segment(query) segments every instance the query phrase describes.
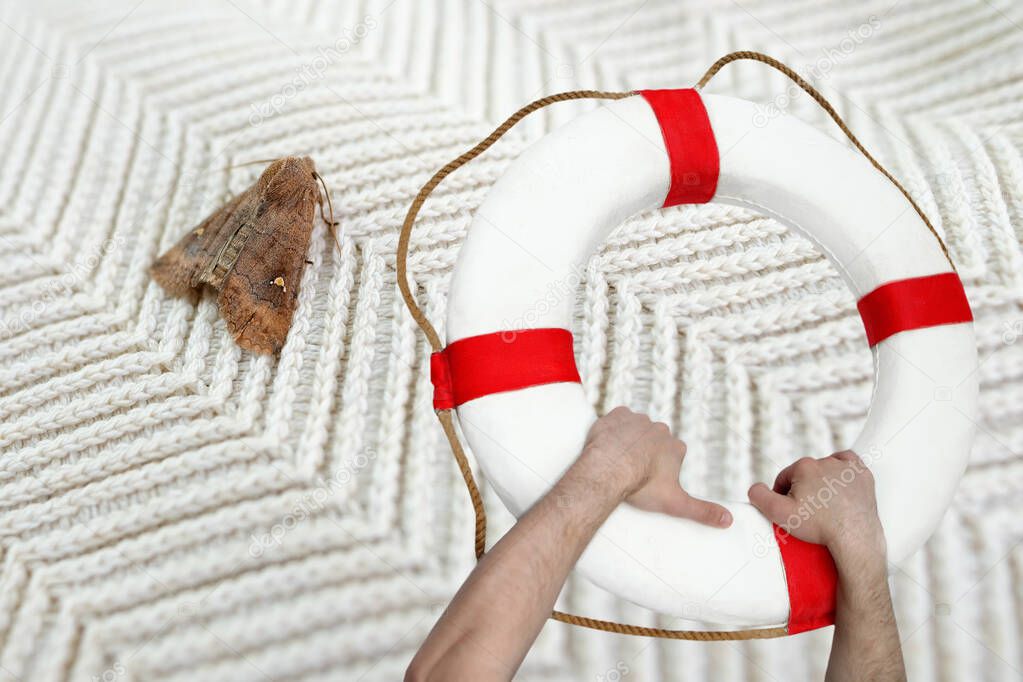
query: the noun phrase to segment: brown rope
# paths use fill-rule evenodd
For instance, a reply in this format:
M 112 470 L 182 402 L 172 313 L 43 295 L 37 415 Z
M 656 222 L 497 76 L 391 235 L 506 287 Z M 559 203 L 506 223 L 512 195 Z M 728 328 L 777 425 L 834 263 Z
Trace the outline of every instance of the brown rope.
M 751 60 L 763 63 L 783 73 L 804 91 L 825 111 L 862 155 L 899 190 L 913 208 L 937 241 L 943 253 L 954 270 L 955 266 L 946 245 L 923 210 L 899 181 L 871 155 L 824 96 L 791 68 L 774 58 L 756 51 L 737 51 L 728 54 L 719 59 L 708 69 L 695 86 L 697 90 L 701 89 L 725 66 L 734 61 Z
M 698 641 L 726 641 L 760 639 L 768 639 L 786 636 L 788 632 L 785 626 L 732 631 L 675 630 L 632 625 L 570 614 L 554 610 L 551 619 L 568 624 L 591 629 L 633 636 L 653 637 L 667 639 Z
M 622 99 L 636 94 L 632 92 L 611 92 L 583 90 L 555 94 L 534 101 L 515 112 L 478 144 L 438 170 L 419 191 L 408 210 L 400 232 L 396 255 L 397 284 L 409 312 L 426 337 L 434 353 L 443 350 L 443 345 L 437 332 L 416 301 L 408 282 L 407 263 L 411 233 L 416 219 L 426 199 L 446 176 L 483 153 L 515 125 L 529 114 L 553 103 L 584 99 Z M 729 631 L 674 630 L 631 625 L 553 611 L 551 618 L 560 622 L 592 629 L 629 635 L 685 640 L 715 641 L 761 639 L 788 635 L 786 626 Z M 947 249 L 928 219 L 900 183 L 870 155 L 823 96 L 787 66 L 768 56 L 754 52 L 734 52 L 718 60 L 699 81 L 696 88 L 702 88 L 727 63 L 741 59 L 753 59 L 774 67 L 792 79 L 826 111 L 862 154 L 897 187 L 912 205 L 939 242 L 947 258 Z M 457 435 L 452 410 L 438 410 L 437 414 L 469 494 L 475 515 L 475 553 L 478 560 L 485 553 L 487 522 L 485 506 L 466 454 Z

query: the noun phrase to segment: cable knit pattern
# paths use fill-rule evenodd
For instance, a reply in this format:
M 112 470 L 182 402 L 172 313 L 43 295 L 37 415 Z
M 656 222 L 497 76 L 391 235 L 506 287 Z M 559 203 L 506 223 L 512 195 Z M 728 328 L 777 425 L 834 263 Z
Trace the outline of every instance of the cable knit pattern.
M 1010 0 L 715 1 L 400 0 L 38 1 L 0 4 L 0 624 L 0 680 L 395 680 L 472 564 L 472 512 L 431 411 L 427 345 L 403 309 L 394 282 L 396 235 L 408 204 L 425 179 L 522 104 L 547 93 L 580 88 L 612 90 L 689 86 L 714 59 L 736 48 L 764 51 L 792 65 L 825 93 L 871 151 L 905 183 L 949 243 L 975 310 L 981 358 L 981 420 L 970 467 L 938 534 L 892 578 L 911 680 L 1003 680 L 1023 677 L 1023 520 L 1023 249 L 1023 6 Z M 852 296 L 818 250 L 771 219 L 721 204 L 653 212 L 629 219 L 559 296 L 575 296 L 578 362 L 587 396 L 599 409 L 625 402 L 670 423 L 690 444 L 684 479 L 695 493 L 742 497 L 748 484 L 802 455 L 822 455 L 849 443 L 867 414 L 873 372 Z M 256 160 L 309 153 L 329 185 L 342 232 L 340 253 L 318 219 L 291 333 L 279 357 L 253 357 L 233 344 L 209 292 L 193 302 L 168 298 L 146 273 L 155 256 L 262 171 Z M 830 640 L 826 631 L 771 642 L 693 643 L 621 637 L 549 623 L 522 668 L 523 680 L 821 680 Z M 427 315 L 442 328 L 450 272 L 472 215 L 489 188 L 527 144 L 596 103 L 555 105 L 525 121 L 479 159 L 449 177 L 423 207 L 413 239 L 410 272 Z M 836 135 L 814 103 L 765 66 L 730 65 L 709 88 L 760 102 L 757 126 L 786 112 Z M 645 611 L 573 578 L 560 603 L 576 613 L 662 627 L 694 625 Z M 491 488 L 483 485 L 495 538 L 512 523 Z

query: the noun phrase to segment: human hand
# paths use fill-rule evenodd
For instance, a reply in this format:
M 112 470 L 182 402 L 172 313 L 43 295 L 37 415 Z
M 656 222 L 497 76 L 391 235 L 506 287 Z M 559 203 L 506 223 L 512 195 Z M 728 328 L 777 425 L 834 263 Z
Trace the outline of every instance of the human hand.
M 636 413 L 624 407 L 618 407 L 593 423 L 578 465 L 614 488 L 623 499 L 638 508 L 690 519 L 712 526 L 727 527 L 732 524 L 732 516 L 723 506 L 690 496 L 679 484 L 679 473 L 686 451 L 685 443 L 673 437 L 667 424 L 652 421 L 645 415 Z
M 772 491 L 763 483 L 753 484 L 748 493 L 751 503 L 772 522 L 780 526 L 798 539 L 827 546 L 836 562 L 845 557 L 885 557 L 885 545 L 883 531 L 878 517 L 873 476 L 860 457 L 851 451 L 843 451 L 822 459 L 802 458 L 779 472 Z

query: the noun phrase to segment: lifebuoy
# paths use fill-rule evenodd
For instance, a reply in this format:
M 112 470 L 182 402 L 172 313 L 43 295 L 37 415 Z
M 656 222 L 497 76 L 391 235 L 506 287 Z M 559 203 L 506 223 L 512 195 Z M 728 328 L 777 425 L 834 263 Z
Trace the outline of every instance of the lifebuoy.
M 875 363 L 875 387 L 867 422 L 852 448 L 866 458 L 875 476 L 879 509 L 892 562 L 898 563 L 921 546 L 939 522 L 964 470 L 972 440 L 977 400 L 976 354 L 970 309 L 961 283 L 941 246 L 895 184 L 876 171 L 865 158 L 796 119 L 782 116 L 758 128 L 755 105 L 743 100 L 683 89 L 646 91 L 607 104 L 553 131 L 521 154 L 492 189 L 476 214 L 454 269 L 448 302 L 447 347 L 430 360 L 437 410 L 457 409 L 462 430 L 493 488 L 512 512 L 519 515 L 543 494 L 578 455 L 595 413 L 583 392 L 573 354 L 571 297 L 552 302 L 537 329 L 508 329 L 507 320 L 529 320 L 552 282 L 570 282 L 614 227 L 636 212 L 661 206 L 716 201 L 752 208 L 808 236 L 829 256 L 855 294 Z M 833 622 L 835 569 L 825 548 L 801 542 L 772 525 L 747 503 L 721 500 L 733 512 L 734 524 L 725 531 L 624 506 L 611 515 L 582 557 L 576 569 L 603 588 L 655 611 L 725 626 L 778 627 L 792 634 Z

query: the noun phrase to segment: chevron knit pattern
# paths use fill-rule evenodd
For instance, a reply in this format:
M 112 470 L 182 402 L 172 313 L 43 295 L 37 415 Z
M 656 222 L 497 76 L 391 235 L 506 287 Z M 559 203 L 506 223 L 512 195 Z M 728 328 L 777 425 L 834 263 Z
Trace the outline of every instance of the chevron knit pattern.
M 34 2 L 0 4 L 0 677 L 14 680 L 395 680 L 472 564 L 472 512 L 430 406 L 427 347 L 397 298 L 394 273 L 395 236 L 408 203 L 428 175 L 487 133 L 505 115 L 542 94 L 583 87 L 611 90 L 690 85 L 714 59 L 735 48 L 768 52 L 806 73 L 933 218 L 957 261 L 978 319 L 982 420 L 970 467 L 938 534 L 892 578 L 910 677 L 915 680 L 1016 680 L 1023 669 L 1023 457 L 1023 6 L 1011 0 L 766 1 L 762 0 L 353 0 Z M 628 220 L 571 286 L 550 295 L 576 297 L 579 364 L 588 394 L 600 410 L 623 402 L 672 424 L 691 445 L 684 480 L 695 492 L 742 499 L 747 485 L 803 454 L 827 454 L 851 442 L 869 407 L 872 366 L 852 297 L 821 253 L 777 223 L 743 210 L 713 205 L 654 212 Z M 262 170 L 245 162 L 297 153 L 313 155 L 330 188 L 344 230 L 339 254 L 318 220 L 293 328 L 279 358 L 252 357 L 232 343 L 209 293 L 194 303 L 168 298 L 146 275 L 154 257 Z M 822 680 L 831 635 L 822 631 L 784 640 L 705 644 L 627 638 L 548 624 L 521 671 L 523 680 Z M 442 324 L 449 274 L 472 214 L 495 179 L 530 141 L 594 103 L 547 108 L 448 180 L 426 205 L 414 238 L 411 271 L 430 319 Z M 785 111 L 835 134 L 816 106 L 766 66 L 730 65 L 709 88 L 762 102 L 760 126 Z M 670 628 L 692 625 L 645 611 L 574 578 L 560 605 L 584 614 Z M 497 537 L 511 522 L 492 491 L 485 490 Z

